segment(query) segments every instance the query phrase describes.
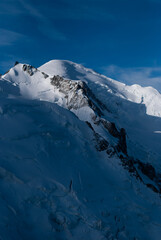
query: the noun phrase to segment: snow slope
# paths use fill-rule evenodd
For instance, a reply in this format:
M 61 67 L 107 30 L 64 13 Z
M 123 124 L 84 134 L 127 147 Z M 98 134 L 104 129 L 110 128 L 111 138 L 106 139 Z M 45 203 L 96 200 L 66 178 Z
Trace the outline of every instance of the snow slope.
M 156 134 L 161 131 L 161 96 L 158 91 L 150 87 L 144 88 L 138 85 L 128 86 L 124 84 L 108 78 L 78 64 L 68 61 L 54 60 L 45 64 L 38 69 L 33 68 L 28 69 L 29 73 L 23 70 L 23 64 L 18 64 L 5 75 L 1 77 L 19 86 L 21 94 L 23 97 L 31 99 L 38 99 L 55 103 L 74 112 L 80 119 L 92 123 L 91 119 L 91 115 L 93 115 L 93 110 L 87 106 L 83 106 L 75 108 L 68 106 L 68 103 L 73 96 L 73 86 L 71 91 L 67 89 L 68 94 L 64 95 L 63 88 L 61 92 L 58 86 L 51 85 L 51 78 L 55 75 L 59 75 L 74 82 L 85 81 L 96 97 L 98 99 L 105 105 L 106 111 L 103 110 L 104 118 L 109 121 L 114 122 L 118 128 L 126 128 L 128 149 L 129 154 L 146 162 L 150 162 L 161 171 L 161 166 L 160 162 L 161 156 L 161 146 L 160 148 L 161 134 Z M 106 137 L 106 133 L 104 133 L 100 127 L 98 130 L 95 124 L 93 126 L 97 132 Z M 75 102 L 78 102 L 78 97 Z
M 128 136 L 128 147 L 129 154 L 135 156 L 136 158 L 140 158 L 146 162 L 153 162 L 154 165 L 161 170 L 161 165 L 160 161 L 161 157 L 161 149 L 160 145 L 161 139 L 161 135 L 155 133 L 161 130 L 161 94 L 155 89 L 151 87 L 143 87 L 136 85 L 129 86 L 106 77 L 106 76 L 101 75 L 90 69 L 88 69 L 79 64 L 68 61 L 56 60 L 52 60 L 40 67 L 40 71 L 43 71 L 50 75 L 59 75 L 67 79 L 78 80 L 85 81 L 92 90 L 98 99 L 106 105 L 109 111 L 105 113 L 107 119 L 116 123 L 116 126 L 125 128 Z
M 159 109 L 154 100 L 152 109 L 148 103 L 155 93 L 159 105 L 160 94 L 152 88 L 142 88 L 138 86 L 127 86 L 110 79 L 80 65 L 67 61 L 54 60 L 37 69 L 28 65 L 18 64 L 2 77 L 0 84 L 0 169 L 0 187 L 1 191 L 0 198 L 0 216 L 1 220 L 0 229 L 0 238 L 5 240 L 34 239 L 73 239 L 77 240 L 82 239 L 101 240 L 105 239 L 132 240 L 159 240 L 161 233 L 161 219 L 160 196 L 132 175 L 124 168 L 116 154 L 110 156 L 103 150 L 98 150 L 95 136 L 100 136 L 107 140 L 111 146 L 116 145 L 118 140 L 105 129 L 103 123 L 114 122 L 118 130 L 125 128 L 127 135 L 127 145 L 128 154 L 135 157 L 144 162 L 149 162 L 160 171 L 160 160 L 161 121 Z M 53 79 L 53 75 L 59 75 L 71 81 L 65 81 L 59 78 Z M 139 99 L 143 97 L 147 100 L 147 105 L 142 104 Z M 152 111 L 154 116 L 147 115 L 148 108 Z M 82 80 L 88 83 L 82 85 Z M 144 175 L 144 181 L 149 181 Z M 90 125 L 86 124 L 86 120 Z
M 161 109 L 160 105 L 161 101 L 161 94 L 155 89 L 151 87 L 142 87 L 136 84 L 131 86 L 128 86 L 124 84 L 106 77 L 106 76 L 97 73 L 91 69 L 88 69 L 83 66 L 79 64 L 74 63 L 70 61 L 64 60 L 52 60 L 39 67 L 40 71 L 44 71 L 46 73 L 50 75 L 59 75 L 65 78 L 73 80 L 78 80 L 87 81 L 90 86 L 95 92 L 96 94 L 96 90 L 100 88 L 105 91 L 116 95 L 117 96 L 130 101 L 137 103 L 145 104 L 147 114 L 154 116 L 156 116 L 161 117 Z
M 58 87 L 51 84 L 51 78 L 54 75 L 58 75 L 66 79 L 70 79 L 75 82 L 82 81 L 86 82 L 88 86 L 93 92 L 96 97 L 106 106 L 106 111 L 103 110 L 104 118 L 115 123 L 117 127 L 126 129 L 127 136 L 128 150 L 129 154 L 146 162 L 151 163 L 161 171 L 161 166 L 160 162 L 161 156 L 161 149 L 160 144 L 161 138 L 161 134 L 157 134 L 155 133 L 161 131 L 161 94 L 156 90 L 150 87 L 144 88 L 138 85 L 128 86 L 124 84 L 108 78 L 82 66 L 82 65 L 68 61 L 56 60 L 52 60 L 42 66 L 38 69 L 33 68 L 29 69 L 29 73 L 23 70 L 23 64 L 18 64 L 5 75 L 1 77 L 19 86 L 21 94 L 24 97 L 31 99 L 38 99 L 55 103 L 65 108 L 69 109 L 68 103 L 73 96 L 73 92 L 68 90 L 68 100 L 63 91 L 59 91 Z M 92 123 L 91 119 L 91 115 L 93 115 L 93 110 L 87 106 L 80 107 L 82 108 L 70 108 L 80 119 Z M 106 133 L 104 133 L 100 127 L 98 130 L 95 124 L 93 126 L 97 132 L 106 137 Z M 48 74 L 46 77 L 42 72 Z M 78 103 L 78 97 L 76 101 Z

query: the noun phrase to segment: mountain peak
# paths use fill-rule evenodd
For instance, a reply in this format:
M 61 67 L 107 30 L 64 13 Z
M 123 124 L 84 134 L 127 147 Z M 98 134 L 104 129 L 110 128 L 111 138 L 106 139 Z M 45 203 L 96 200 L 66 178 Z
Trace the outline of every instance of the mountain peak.
M 45 72 L 50 75 L 59 75 L 59 76 L 73 80 L 80 80 L 80 77 L 84 75 L 85 75 L 86 72 L 90 70 L 88 69 L 86 69 L 83 65 L 75 63 L 71 61 L 67 60 L 52 60 L 39 67 L 39 70 Z
M 150 219 L 154 219 L 160 205 L 159 193 L 161 195 L 161 150 L 160 146 L 161 138 L 161 112 L 160 108 L 161 102 L 161 96 L 154 88 L 143 88 L 138 85 L 129 86 L 111 79 L 73 62 L 65 60 L 52 60 L 37 69 L 30 65 L 18 63 L 7 73 L 1 77 L 0 86 L 0 125 L 1 157 L 0 176 L 2 189 L 1 210 L 4 206 L 5 211 L 0 211 L 1 219 L 5 219 L 1 226 L 5 234 L 14 235 L 15 239 L 19 239 L 19 233 L 29 239 L 72 239 L 87 239 L 148 239 L 149 231 L 152 227 Z M 160 217 L 155 225 L 160 232 Z M 138 216 L 142 216 L 142 226 L 140 222 Z M 10 216 L 10 221 L 6 222 L 8 216 Z M 139 235 L 136 237 L 136 228 Z

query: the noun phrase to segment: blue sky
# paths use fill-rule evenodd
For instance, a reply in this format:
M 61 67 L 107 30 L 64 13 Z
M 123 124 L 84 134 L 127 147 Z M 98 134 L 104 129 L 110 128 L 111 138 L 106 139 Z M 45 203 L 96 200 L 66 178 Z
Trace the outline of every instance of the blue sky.
M 17 61 L 29 63 L 37 67 L 52 59 L 66 59 L 83 64 L 109 76 L 130 84 L 137 83 L 143 85 L 152 85 L 161 91 L 161 49 L 160 45 L 161 41 L 161 0 L 44 0 L 0 0 L 0 72 L 3 73 Z

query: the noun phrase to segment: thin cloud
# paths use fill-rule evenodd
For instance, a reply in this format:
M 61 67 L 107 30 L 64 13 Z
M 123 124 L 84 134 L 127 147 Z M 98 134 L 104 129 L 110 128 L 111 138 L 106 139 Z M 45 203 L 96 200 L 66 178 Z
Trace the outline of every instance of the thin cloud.
M 37 17 L 41 19 L 44 19 L 44 16 L 34 7 L 29 3 L 29 1 L 22 0 L 18 0 L 22 5 L 25 9 L 26 10 L 28 10 L 26 11 L 32 15 L 32 16 Z
M 41 9 L 45 12 L 46 13 L 53 19 L 57 19 L 57 20 L 61 19 L 68 20 L 93 20 L 102 21 L 109 20 L 113 20 L 116 18 L 114 14 L 111 14 L 107 7 L 105 7 L 105 1 L 95 1 L 85 0 L 87 1 L 81 0 L 82 1 L 76 0 L 67 1 L 69 0 L 63 0 L 59 2 L 61 3 L 55 5 L 54 3 L 49 4 L 48 6 L 46 5 L 45 9 Z M 40 5 L 41 8 L 44 6 Z M 63 9 L 62 11 L 62 7 L 63 5 Z
M 21 34 L 13 31 L 8 30 L 1 28 L 0 29 L 0 46 L 8 46 L 12 45 L 23 38 L 25 36 Z
M 121 81 L 129 85 L 136 84 L 138 84 L 142 86 L 151 86 L 157 89 L 157 90 L 161 92 L 161 67 L 147 67 L 129 68 L 123 68 L 113 65 L 109 65 L 111 66 L 103 67 L 103 71 L 106 76 L 116 79 L 116 80 Z
M 66 36 L 55 27 L 53 23 L 49 20 L 49 18 L 42 14 L 38 8 L 35 8 L 31 3 L 30 5 L 29 1 L 23 0 L 18 0 L 24 8 L 26 10 L 27 14 L 29 14 L 33 17 L 38 21 L 38 28 L 41 32 L 43 34 L 49 38 L 53 39 L 54 40 L 66 40 Z
M 5 15 L 16 16 L 22 14 L 24 14 L 24 12 L 19 2 L 20 1 L 14 0 L 1 0 L 0 3 L 0 15 L 4 16 Z

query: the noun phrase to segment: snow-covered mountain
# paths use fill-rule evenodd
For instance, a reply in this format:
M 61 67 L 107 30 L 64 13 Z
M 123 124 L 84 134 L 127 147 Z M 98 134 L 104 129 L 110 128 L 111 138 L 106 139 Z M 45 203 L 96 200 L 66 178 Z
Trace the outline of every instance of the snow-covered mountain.
M 151 87 L 142 87 L 138 85 L 129 86 L 111 79 L 81 65 L 68 61 L 52 60 L 37 69 L 27 64 L 17 64 L 7 73 L 1 77 L 0 86 L 0 127 L 1 158 L 0 167 L 1 209 L 0 214 L 1 218 L 0 233 L 1 239 L 98 239 L 159 240 L 161 232 L 161 211 L 160 207 L 161 179 L 161 94 Z

